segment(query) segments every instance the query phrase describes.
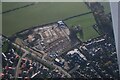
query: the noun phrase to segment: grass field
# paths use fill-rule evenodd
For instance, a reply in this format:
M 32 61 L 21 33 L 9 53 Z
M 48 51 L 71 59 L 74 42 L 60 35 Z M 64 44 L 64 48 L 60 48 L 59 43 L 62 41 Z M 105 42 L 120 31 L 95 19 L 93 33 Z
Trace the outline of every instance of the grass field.
M 80 14 L 86 12 L 90 11 L 85 4 L 81 2 L 75 3 L 69 3 L 71 2 L 65 3 L 51 3 L 47 2 L 49 3 L 37 3 L 34 5 L 24 8 L 11 12 L 3 14 L 3 34 L 7 36 L 11 36 L 11 35 L 16 33 L 17 32 L 33 26 L 40 24 L 45 24 L 51 22 L 52 22 L 66 18 L 72 16 Z M 79 17 L 66 21 L 65 21 L 68 26 L 70 27 L 75 25 L 79 25 L 80 24 L 83 29 L 84 35 L 84 39 L 82 40 L 87 40 L 91 38 L 97 37 L 98 35 L 96 31 L 92 28 L 92 26 L 95 22 L 94 18 L 92 14 L 88 14 L 90 15 L 87 15 Z M 18 7 L 28 4 L 31 4 L 29 3 L 19 3 L 21 2 L 16 3 L 12 3 L 8 2 L 10 3 L 3 3 L 3 11 L 4 11 Z M 106 7 L 106 3 L 102 3 L 105 5 Z

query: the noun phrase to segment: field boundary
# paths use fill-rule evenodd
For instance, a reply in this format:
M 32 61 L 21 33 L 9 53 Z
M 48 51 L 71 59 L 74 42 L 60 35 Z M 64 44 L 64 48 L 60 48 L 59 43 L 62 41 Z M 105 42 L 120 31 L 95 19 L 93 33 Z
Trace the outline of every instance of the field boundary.
M 24 8 L 34 5 L 36 4 L 34 3 L 30 3 L 32 4 L 29 4 L 19 7 L 12 9 L 2 12 L 2 14 L 8 13 L 11 12 Z M 0 14 L 1 14 L 1 13 L 0 12 Z
M 11 36 L 9 37 L 14 37 L 12 36 L 16 37 L 14 36 L 25 31 L 36 28 L 48 25 L 58 22 L 56 21 L 48 23 L 44 24 L 40 24 L 39 26 L 39 24 L 35 26 L 33 26 L 29 28 L 23 30 L 15 33 Z M 59 21 L 63 21 L 64 22 L 67 27 L 68 27 L 66 23 L 64 21 L 66 21 L 70 19 L 72 19 L 76 17 L 79 17 L 85 15 L 93 13 L 90 11 L 88 12 L 86 12 L 78 15 L 72 16 L 69 17 L 61 20 L 57 20 Z

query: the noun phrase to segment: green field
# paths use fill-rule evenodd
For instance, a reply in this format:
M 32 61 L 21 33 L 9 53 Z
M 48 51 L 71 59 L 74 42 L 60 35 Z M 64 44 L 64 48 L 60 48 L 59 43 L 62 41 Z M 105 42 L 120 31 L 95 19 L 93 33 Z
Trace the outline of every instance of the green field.
M 16 33 L 17 32 L 33 26 L 41 24 L 44 24 L 52 22 L 66 18 L 72 16 L 76 15 L 90 11 L 87 7 L 83 2 L 71 3 L 70 2 L 64 3 L 46 2 L 48 3 L 37 3 L 34 5 L 24 8 L 7 13 L 3 14 L 3 34 L 7 36 L 11 36 L 11 35 Z M 98 35 L 96 31 L 92 28 L 92 25 L 96 23 L 95 22 L 94 18 L 92 14 L 88 14 L 90 15 L 87 15 L 79 17 L 66 21 L 65 21 L 68 26 L 70 27 L 76 25 L 81 25 L 82 29 L 83 27 L 84 39 L 82 40 L 87 40 L 91 38 L 97 37 Z M 15 3 L 8 2 L 10 3 L 3 3 L 3 11 L 7 11 L 7 10 L 22 6 L 31 3 L 21 3 L 19 2 Z M 106 6 L 106 3 L 103 4 Z

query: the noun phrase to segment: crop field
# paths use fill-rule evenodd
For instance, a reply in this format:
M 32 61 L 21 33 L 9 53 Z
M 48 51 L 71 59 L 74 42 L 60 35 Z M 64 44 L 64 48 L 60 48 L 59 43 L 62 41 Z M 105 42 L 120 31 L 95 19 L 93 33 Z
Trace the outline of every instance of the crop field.
M 3 14 L 2 22 L 3 24 L 3 28 L 2 30 L 4 35 L 8 36 L 9 37 L 18 32 L 25 29 L 38 25 L 45 24 L 52 22 L 53 22 L 64 19 L 65 18 L 76 15 L 87 12 L 91 11 L 87 8 L 87 7 L 83 2 L 79 2 L 75 3 L 71 2 L 64 3 L 58 2 L 60 3 L 54 2 L 42 2 L 40 3 L 34 3 L 34 5 L 33 5 L 16 10 L 6 13 Z M 94 18 L 92 14 L 88 14 L 83 16 L 78 17 L 65 21 L 65 22 L 68 26 L 69 27 L 80 25 L 81 25 L 82 29 L 83 29 L 84 39 L 81 40 L 85 40 L 84 41 L 98 36 L 97 32 L 92 28 L 92 25 L 96 23 L 95 22 Z M 19 7 L 30 4 L 32 3 L 13 2 L 14 3 L 10 2 L 8 3 L 4 3 L 2 4 L 3 12 L 6 11 Z M 103 3 L 108 9 L 109 6 L 109 4 L 107 3 Z M 104 9 L 108 12 L 110 11 L 107 9 Z

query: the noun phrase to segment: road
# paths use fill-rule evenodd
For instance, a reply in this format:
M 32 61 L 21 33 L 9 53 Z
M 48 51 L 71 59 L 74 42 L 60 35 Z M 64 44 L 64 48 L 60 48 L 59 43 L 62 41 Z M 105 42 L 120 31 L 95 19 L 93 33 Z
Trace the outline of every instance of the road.
M 77 65 L 77 66 L 73 68 L 73 69 L 68 72 L 68 73 L 72 73 L 81 67 L 79 66 L 81 65 Z
M 19 68 L 20 64 L 22 58 L 26 57 L 27 54 L 29 54 L 32 56 L 30 57 L 32 57 L 38 61 L 42 64 L 48 67 L 47 65 L 50 65 L 48 66 L 55 68 L 53 69 L 58 69 L 61 73 L 65 74 L 69 79 L 71 76 L 68 72 L 67 74 L 67 71 L 66 71 L 60 67 L 56 65 L 51 62 L 48 61 L 43 58 L 43 59 L 37 57 L 39 57 L 38 54 L 35 56 L 35 53 L 32 53 L 30 54 L 30 52 L 25 49 L 22 47 L 21 47 L 18 45 L 14 43 L 11 43 L 18 48 L 22 49 L 21 50 L 25 52 L 19 60 L 18 64 L 16 68 L 16 71 L 15 78 L 17 78 Z

